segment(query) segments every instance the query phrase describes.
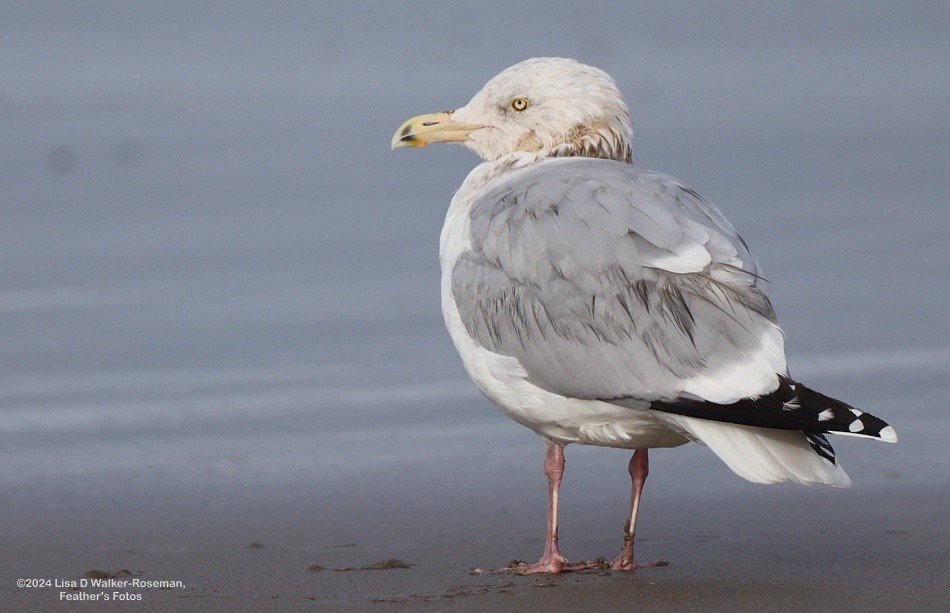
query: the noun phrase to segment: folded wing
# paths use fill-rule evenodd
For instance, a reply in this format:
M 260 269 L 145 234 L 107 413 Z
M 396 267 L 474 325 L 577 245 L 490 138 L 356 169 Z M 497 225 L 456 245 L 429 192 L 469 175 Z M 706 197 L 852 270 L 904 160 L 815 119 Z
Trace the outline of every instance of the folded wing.
M 769 393 L 779 386 L 778 374 L 786 373 L 782 334 L 763 288 L 758 268 L 742 239 L 713 206 L 669 177 L 612 161 L 573 158 L 547 161 L 513 173 L 484 189 L 471 209 L 472 250 L 458 259 L 451 275 L 454 298 L 467 331 L 483 348 L 517 358 L 537 386 L 574 398 L 673 401 L 684 398 L 721 403 Z

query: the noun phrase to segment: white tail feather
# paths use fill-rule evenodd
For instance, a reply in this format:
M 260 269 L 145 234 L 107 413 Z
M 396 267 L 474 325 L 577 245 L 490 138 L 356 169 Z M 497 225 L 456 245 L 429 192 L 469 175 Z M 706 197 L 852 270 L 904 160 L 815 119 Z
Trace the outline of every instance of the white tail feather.
M 821 484 L 837 487 L 850 487 L 851 480 L 843 469 L 818 455 L 811 447 L 802 432 L 755 427 L 725 423 L 672 414 L 662 414 L 662 419 L 694 441 L 704 443 L 734 472 L 747 480 L 758 483 L 792 482 L 804 484 Z

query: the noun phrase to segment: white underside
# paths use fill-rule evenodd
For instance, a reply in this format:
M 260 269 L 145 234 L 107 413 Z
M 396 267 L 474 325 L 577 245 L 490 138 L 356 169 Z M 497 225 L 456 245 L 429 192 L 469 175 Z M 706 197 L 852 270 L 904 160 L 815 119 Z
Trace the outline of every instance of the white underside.
M 471 247 L 465 199 L 459 197 L 461 189 L 449 209 L 441 236 L 442 288 L 442 308 L 447 328 L 468 373 L 481 392 L 501 408 L 506 415 L 547 439 L 564 444 L 575 443 L 630 449 L 678 446 L 693 441 L 706 445 L 739 476 L 757 483 L 793 482 L 808 484 L 817 483 L 847 488 L 851 482 L 844 470 L 814 453 L 801 432 L 776 430 L 731 424 L 678 415 L 642 408 L 623 406 L 601 401 L 570 398 L 549 392 L 529 382 L 527 373 L 517 359 L 492 352 L 476 344 L 463 325 L 453 297 L 451 285 L 451 272 L 458 257 Z M 778 348 L 781 352 L 781 340 L 777 339 Z

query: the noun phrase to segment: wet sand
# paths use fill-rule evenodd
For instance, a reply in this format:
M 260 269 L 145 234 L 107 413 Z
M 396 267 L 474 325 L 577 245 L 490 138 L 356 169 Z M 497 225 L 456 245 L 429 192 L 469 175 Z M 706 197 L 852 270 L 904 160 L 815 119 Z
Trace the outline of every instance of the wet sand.
M 702 516 L 706 524 L 701 531 L 665 523 L 650 529 L 670 536 L 643 539 L 639 547 L 640 557 L 670 559 L 670 566 L 631 573 L 593 571 L 559 576 L 469 575 L 472 564 L 504 564 L 507 556 L 538 555 L 540 543 L 527 530 L 519 541 L 503 542 L 485 531 L 476 517 L 457 516 L 458 524 L 472 526 L 467 540 L 447 534 L 433 540 L 381 544 L 302 538 L 309 530 L 275 536 L 255 548 L 236 537 L 228 542 L 206 543 L 199 537 L 174 540 L 139 533 L 134 546 L 109 538 L 95 542 L 73 537 L 39 547 L 15 540 L 5 548 L 3 599 L 5 610 L 46 611 L 69 608 L 70 603 L 59 600 L 61 589 L 14 589 L 9 579 L 20 574 L 76 580 L 104 571 L 119 580 L 182 580 L 184 589 L 83 589 L 86 594 L 117 592 L 142 596 L 142 602 L 101 603 L 119 610 L 136 604 L 154 610 L 200 610 L 231 611 L 324 609 L 329 610 L 542 610 L 698 610 L 947 610 L 950 539 L 944 526 L 927 524 L 920 511 L 928 509 L 942 514 L 949 501 L 945 493 L 939 500 L 924 496 L 913 501 L 902 523 L 881 525 L 859 510 L 876 500 L 863 500 L 852 509 L 858 516 L 845 530 L 823 526 L 816 532 L 803 527 L 792 529 L 774 523 L 801 523 L 801 511 L 760 510 L 744 505 L 741 530 L 723 528 L 735 518 Z M 613 552 L 617 543 L 565 538 L 565 549 Z M 401 561 L 388 569 L 359 570 L 393 556 Z

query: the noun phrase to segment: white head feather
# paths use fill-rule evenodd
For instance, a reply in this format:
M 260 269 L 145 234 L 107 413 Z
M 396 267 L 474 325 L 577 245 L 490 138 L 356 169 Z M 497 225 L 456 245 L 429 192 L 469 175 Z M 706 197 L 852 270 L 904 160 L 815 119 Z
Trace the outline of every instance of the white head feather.
M 451 114 L 453 122 L 486 126 L 471 133 L 463 144 L 486 160 L 494 160 L 514 152 L 536 152 L 543 155 L 599 157 L 630 162 L 632 158 L 632 126 L 627 107 L 613 79 L 602 70 L 566 58 L 533 58 L 511 66 L 490 80 L 468 103 Z M 527 102 L 522 111 L 517 109 L 525 103 L 516 100 Z

